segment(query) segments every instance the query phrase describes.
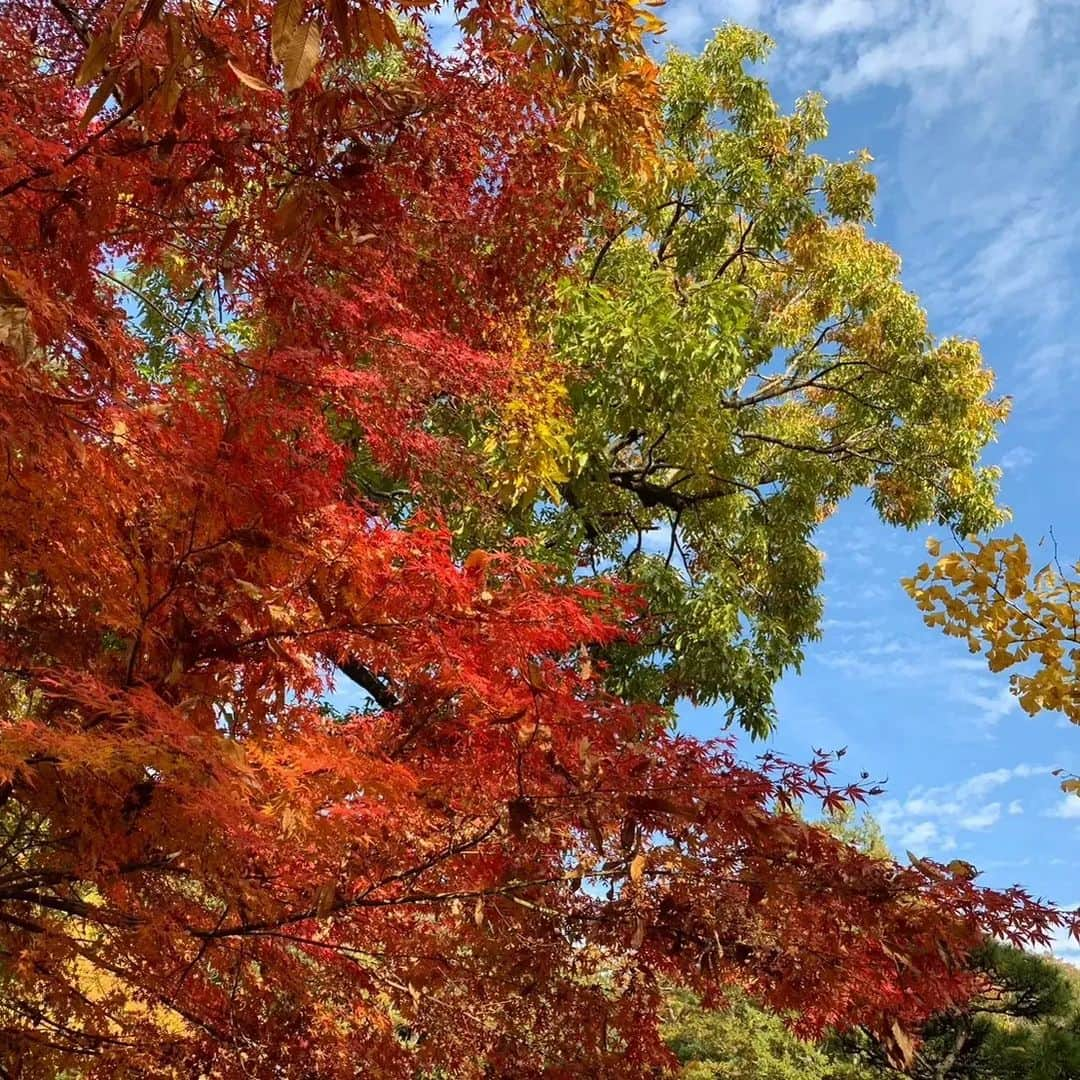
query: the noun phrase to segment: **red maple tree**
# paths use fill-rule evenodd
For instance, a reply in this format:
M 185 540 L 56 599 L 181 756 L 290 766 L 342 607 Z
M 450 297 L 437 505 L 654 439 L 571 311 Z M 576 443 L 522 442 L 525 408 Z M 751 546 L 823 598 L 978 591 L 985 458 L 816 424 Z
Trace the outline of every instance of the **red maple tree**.
M 676 977 L 711 995 L 735 979 L 806 1025 L 867 1023 L 905 1047 L 908 1027 L 971 990 L 962 955 L 986 934 L 1040 942 L 1064 917 L 1017 891 L 993 893 L 927 862 L 907 869 L 866 857 L 786 811 L 804 797 L 835 807 L 865 797 L 863 788 L 830 786 L 831 759 L 740 765 L 729 742 L 706 744 L 666 731 L 662 715 L 605 695 L 587 659 L 588 648 L 634 631 L 636 598 L 615 587 L 574 589 L 513 550 L 456 557 L 452 537 L 423 511 L 425 490 L 469 486 L 466 451 L 445 417 L 487 407 L 512 390 L 515 335 L 572 249 L 589 209 L 593 150 L 645 169 L 634 148 L 653 102 L 640 10 L 622 0 L 527 6 L 483 0 L 461 16 L 467 41 L 451 59 L 435 54 L 420 29 L 369 3 L 289 0 L 107 0 L 94 4 L 10 2 L 0 8 L 0 1076 L 410 1077 L 441 1068 L 457 1076 L 640 1076 L 667 1060 L 656 1031 L 661 982 Z M 408 490 L 411 509 L 397 522 L 350 480 L 359 455 Z M 340 717 L 321 704 L 342 669 L 367 686 L 379 708 Z M 157 325 L 153 371 L 132 308 Z

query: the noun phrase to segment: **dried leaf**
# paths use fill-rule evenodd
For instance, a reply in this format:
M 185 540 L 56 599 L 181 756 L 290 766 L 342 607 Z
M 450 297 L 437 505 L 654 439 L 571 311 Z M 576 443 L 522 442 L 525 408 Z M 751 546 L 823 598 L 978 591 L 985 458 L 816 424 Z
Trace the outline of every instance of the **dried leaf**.
M 299 28 L 304 12 L 305 0 L 277 0 L 271 19 L 271 52 L 277 62 L 284 63 L 289 44 Z
M 107 73 L 90 99 L 80 121 L 80 126 L 84 131 L 96 115 L 104 106 L 116 86 L 120 73 L 119 69 L 115 69 L 111 72 Z
M 136 29 L 137 34 L 141 32 L 150 22 L 158 22 L 164 5 L 164 0 L 148 0 Z
M 251 89 L 261 92 L 271 92 L 272 88 L 261 79 L 247 72 L 242 69 L 230 59 L 227 61 L 227 65 L 241 83 Z
M 295 91 L 304 85 L 310 77 L 321 56 L 321 35 L 319 27 L 314 23 L 309 22 L 295 32 L 287 43 L 282 60 L 286 90 Z
M 360 35 L 370 48 L 381 51 L 389 44 L 400 48 L 401 40 L 392 18 L 387 13 L 365 3 L 358 11 L 355 18 L 355 25 Z
M 80 87 L 88 85 L 96 79 L 106 66 L 110 55 L 117 42 L 118 36 L 113 28 L 108 28 L 92 39 L 90 43 L 82 63 L 75 77 L 75 85 Z
M 911 1036 L 894 1020 L 891 1025 L 888 1039 L 886 1043 L 888 1056 L 891 1064 L 895 1067 L 906 1069 L 910 1067 L 914 1060 L 914 1042 Z
M 348 7 L 348 0 L 328 0 L 327 7 L 330 17 L 338 37 L 345 51 L 351 51 L 352 37 L 351 22 Z
M 463 568 L 468 572 L 480 572 L 487 566 L 490 561 L 491 557 L 489 553 L 480 549 L 474 549 L 466 558 L 463 563 Z
M 336 890 L 333 882 L 326 882 L 320 886 L 317 896 L 316 907 L 316 912 L 318 917 L 322 918 L 329 914 L 333 909 L 336 898 Z

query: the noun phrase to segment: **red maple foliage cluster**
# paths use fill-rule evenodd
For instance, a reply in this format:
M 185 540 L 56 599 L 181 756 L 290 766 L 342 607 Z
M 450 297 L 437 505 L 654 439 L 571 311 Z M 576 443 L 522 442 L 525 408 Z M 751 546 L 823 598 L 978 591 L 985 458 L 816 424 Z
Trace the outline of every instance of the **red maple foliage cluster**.
M 867 792 L 829 786 L 831 760 L 741 766 L 730 743 L 705 744 L 667 732 L 661 715 L 604 694 L 586 655 L 632 629 L 636 598 L 617 589 L 570 588 L 513 550 L 456 557 L 451 536 L 422 510 L 424 491 L 463 484 L 464 447 L 439 416 L 488 407 L 511 389 L 511 340 L 568 256 L 590 209 L 587 128 L 627 162 L 651 97 L 634 8 L 618 0 L 534 7 L 484 0 L 464 16 L 466 45 L 447 59 L 375 5 L 247 0 L 5 1 L 0 19 L 0 1076 L 411 1077 L 439 1068 L 455 1076 L 641 1076 L 667 1060 L 656 1030 L 662 983 L 675 978 L 713 995 L 732 980 L 801 1015 L 806 1028 L 866 1022 L 904 1046 L 907 1028 L 971 990 L 962 955 L 986 934 L 1042 941 L 1063 919 L 1018 891 L 994 893 L 927 863 L 908 869 L 864 856 L 784 810 L 807 796 L 834 808 Z M 175 287 L 218 294 L 224 317 L 212 330 L 138 293 L 130 268 L 164 268 Z M 360 443 L 372 462 L 408 487 L 419 511 L 393 525 L 346 480 Z M 369 679 L 382 708 L 340 717 L 320 704 L 341 667 Z M 148 378 L 132 304 L 157 311 L 172 349 L 167 370 Z M 404 75 L 365 75 L 363 65 L 388 42 L 405 60 Z

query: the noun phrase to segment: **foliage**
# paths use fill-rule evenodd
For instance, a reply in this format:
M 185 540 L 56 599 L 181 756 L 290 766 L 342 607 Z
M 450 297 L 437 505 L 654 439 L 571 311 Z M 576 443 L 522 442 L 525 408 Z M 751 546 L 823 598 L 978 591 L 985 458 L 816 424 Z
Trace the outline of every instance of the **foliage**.
M 665 1038 L 682 1065 L 678 1075 L 689 1080 L 741 1080 L 744 1076 L 762 1080 L 886 1080 L 908 1075 L 919 1080 L 1066 1080 L 1080 1074 L 1080 971 L 1058 961 L 989 941 L 974 952 L 968 961 L 978 974 L 979 989 L 973 998 L 931 1018 L 922 1029 L 909 1067 L 900 1072 L 891 1067 L 891 1047 L 868 1032 L 849 1032 L 812 1042 L 798 1038 L 781 1017 L 740 992 L 728 992 L 717 1006 L 707 1009 L 693 995 L 677 990 L 669 994 Z M 869 814 L 858 818 L 848 810 L 819 823 L 826 831 L 842 837 L 861 851 L 887 860 L 890 855 L 876 821 Z
M 971 958 L 982 982 L 980 993 L 967 1005 L 936 1016 L 926 1026 L 909 1075 L 919 1080 L 1063 1080 L 1076 1075 L 1080 1057 L 1080 973 L 1054 960 L 990 942 Z M 850 1036 L 834 1041 L 830 1051 L 841 1059 L 853 1060 L 879 1078 L 896 1076 L 880 1046 L 871 1038 Z
M 644 177 L 611 167 L 599 188 L 611 208 L 597 216 L 575 272 L 560 281 L 552 335 L 567 368 L 574 427 L 561 499 L 535 505 L 529 483 L 516 527 L 535 536 L 543 552 L 569 568 L 613 569 L 649 596 L 651 619 L 638 642 L 613 652 L 608 685 L 639 700 L 726 702 L 733 718 L 758 735 L 772 726 L 772 686 L 783 670 L 800 665 L 804 644 L 818 634 L 822 568 L 813 533 L 842 500 L 866 485 L 883 520 L 908 527 L 932 520 L 970 532 L 1001 520 L 994 498 L 997 473 L 977 462 L 1007 408 L 988 396 L 993 382 L 974 342 L 932 339 L 918 301 L 900 284 L 898 255 L 866 233 L 875 183 L 866 153 L 833 163 L 812 149 L 827 133 L 822 100 L 810 94 L 787 116 L 746 64 L 764 60 L 769 42 L 760 34 L 727 26 L 695 58 L 672 52 L 662 70 L 663 112 L 656 168 Z
M 1034 573 L 1028 547 L 1020 536 L 973 542 L 968 548 L 942 555 L 937 541 L 928 545 L 937 562 L 924 565 L 904 584 L 925 615 L 927 625 L 941 627 L 946 634 L 966 640 L 972 653 L 985 649 L 989 669 L 996 672 L 1020 668 L 1011 675 L 1011 684 L 1022 708 L 1031 716 L 1045 709 L 1061 711 L 1074 723 L 1080 723 L 1080 684 L 1076 662 L 1080 659 L 1080 581 L 1080 563 L 1067 573 L 1055 556 Z
M 818 1045 L 800 1039 L 792 1033 L 782 1018 L 756 1005 L 742 993 L 732 992 L 718 1008 L 706 1010 L 692 997 L 683 993 L 673 993 L 669 1002 L 669 1017 L 664 1030 L 669 1045 L 681 1064 L 677 1075 L 683 1080 L 863 1080 L 876 1080 L 869 1068 L 839 1062 Z
M 618 698 L 600 660 L 618 646 L 640 659 L 656 599 L 619 579 L 567 580 L 568 549 L 550 548 L 556 569 L 533 557 L 507 522 L 489 551 L 446 526 L 437 508 L 485 500 L 481 452 L 490 430 L 522 423 L 512 404 L 540 352 L 557 365 L 578 337 L 583 369 L 599 370 L 580 305 L 568 296 L 559 353 L 523 343 L 582 237 L 606 211 L 601 180 L 655 193 L 657 158 L 650 66 L 640 47 L 651 16 L 620 0 L 543 5 L 482 2 L 461 12 L 464 50 L 444 59 L 397 20 L 418 10 L 354 2 L 146 0 L 64 3 L 0 7 L 0 727 L 0 1069 L 18 1077 L 408 1077 L 437 1070 L 453 1076 L 638 1076 L 670 1060 L 657 1031 L 663 982 L 677 979 L 706 998 L 737 982 L 808 1030 L 861 1023 L 893 1040 L 975 989 L 961 960 L 986 934 L 1042 942 L 1068 918 L 1017 889 L 995 893 L 929 862 L 905 868 L 865 855 L 789 811 L 805 799 L 834 811 L 867 795 L 862 785 L 834 786 L 831 760 L 739 762 L 732 746 L 672 735 L 660 700 Z M 994 512 L 972 457 L 998 414 L 972 346 L 929 347 L 910 304 L 858 235 L 822 225 L 797 242 L 799 252 L 853 244 L 859 287 L 835 299 L 863 335 L 907 312 L 873 347 L 887 372 L 895 350 L 929 371 L 874 434 L 897 459 L 875 477 L 886 517 L 978 520 Z M 843 401 L 859 390 L 818 388 L 838 400 L 806 418 L 826 428 L 800 473 L 774 443 L 810 406 L 734 409 L 738 453 L 778 473 L 775 512 L 795 578 L 766 571 L 784 552 L 745 553 L 749 581 L 776 589 L 778 610 L 746 606 L 778 664 L 815 611 L 800 513 L 782 528 L 781 506 L 810 507 L 869 477 Z M 745 271 L 754 304 L 794 302 L 788 269 Z M 339 716 L 322 703 L 342 671 L 368 690 L 376 706 Z M 759 202 L 775 178 L 763 127 L 751 116 Z M 845 214 L 866 184 L 854 173 L 822 172 Z M 708 698 L 719 674 L 683 664 L 677 687 Z M 603 286 L 617 299 L 631 255 L 613 243 Z M 570 377 L 567 399 L 588 432 L 603 424 Z M 735 663 L 731 696 L 752 706 L 759 685 Z M 697 407 L 690 412 L 705 449 L 720 438 Z M 808 370 L 798 365 L 772 389 L 788 398 Z M 513 455 L 533 469 L 532 443 L 507 439 Z M 688 254 L 703 230 L 688 226 L 675 248 Z M 905 458 L 909 439 L 933 450 L 933 460 Z M 787 337 L 797 351 L 809 325 L 800 315 Z M 820 275 L 846 279 L 830 254 Z
M 672 992 L 664 1035 L 682 1065 L 677 1075 L 686 1080 L 885 1080 L 909 1076 L 919 1080 L 1069 1080 L 1080 1072 L 1080 973 L 1053 960 L 990 943 L 974 957 L 983 979 L 983 990 L 971 1003 L 933 1018 L 922 1032 L 923 1040 L 908 1071 L 893 1070 L 881 1045 L 863 1033 L 811 1043 L 795 1037 L 781 1018 L 740 993 L 731 993 L 717 1008 L 705 1009 L 691 994 Z

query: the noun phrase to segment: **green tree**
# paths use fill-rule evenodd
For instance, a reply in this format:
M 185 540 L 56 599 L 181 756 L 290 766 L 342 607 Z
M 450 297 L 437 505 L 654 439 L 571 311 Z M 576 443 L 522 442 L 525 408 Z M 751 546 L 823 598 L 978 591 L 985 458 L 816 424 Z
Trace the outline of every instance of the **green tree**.
M 844 498 L 867 486 L 882 520 L 909 528 L 933 520 L 966 533 L 987 528 L 1002 519 L 995 502 L 996 472 L 977 463 L 1007 408 L 989 397 L 993 381 L 974 342 L 933 339 L 918 300 L 899 283 L 899 257 L 867 234 L 875 183 L 866 153 L 836 163 L 812 151 L 828 131 L 821 98 L 810 94 L 784 115 L 764 82 L 745 70 L 769 52 L 766 36 L 726 26 L 696 58 L 672 52 L 663 70 L 664 110 L 658 169 L 644 179 L 610 167 L 600 193 L 613 210 L 600 216 L 577 266 L 558 284 L 552 335 L 568 372 L 565 387 L 516 402 L 500 429 L 480 432 L 495 474 L 517 479 L 493 484 L 507 513 L 493 527 L 530 534 L 545 554 L 576 574 L 613 570 L 644 588 L 653 614 L 638 643 L 609 654 L 611 683 L 624 695 L 662 701 L 726 702 L 732 718 L 759 735 L 773 724 L 772 687 L 782 672 L 800 664 L 805 644 L 819 633 L 822 566 L 813 533 Z
M 799 1039 L 781 1017 L 760 1007 L 744 994 L 733 991 L 722 1009 L 704 1010 L 696 998 L 684 992 L 673 993 L 669 1000 L 669 1019 L 663 1030 L 669 1046 L 680 1062 L 678 1076 L 684 1080 L 861 1080 L 873 1080 L 873 1074 L 857 1065 L 835 1060 L 820 1047 Z

